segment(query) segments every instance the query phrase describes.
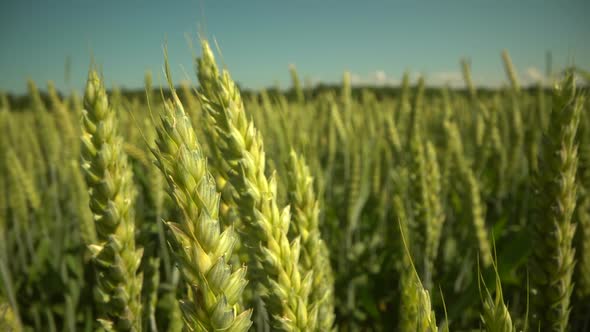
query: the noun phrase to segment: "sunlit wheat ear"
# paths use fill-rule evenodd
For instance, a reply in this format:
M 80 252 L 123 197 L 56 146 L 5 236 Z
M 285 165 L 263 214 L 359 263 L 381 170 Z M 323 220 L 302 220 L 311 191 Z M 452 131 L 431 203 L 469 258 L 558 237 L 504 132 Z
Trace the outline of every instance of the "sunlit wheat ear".
M 92 254 L 95 271 L 94 297 L 97 307 L 97 320 L 99 327 L 106 330 L 129 331 L 141 331 L 141 306 L 140 297 L 142 278 L 136 273 L 143 253 L 135 248 L 135 224 L 134 201 L 136 195 L 132 172 L 122 147 L 122 140 L 116 129 L 117 119 L 114 111 L 110 108 L 104 86 L 97 72 L 91 69 L 88 76 L 84 99 L 84 109 L 82 123 L 82 145 L 81 149 L 82 165 L 90 196 L 90 208 L 93 214 L 97 238 L 97 242 L 87 244 Z
M 207 162 L 201 151 L 201 146 L 173 86 L 166 57 L 166 75 L 172 94 L 172 100 L 165 101 L 160 123 L 157 128 L 156 148 L 153 149 L 157 164 L 168 184 L 168 193 L 175 203 L 180 212 L 178 220 L 173 220 L 167 223 L 174 240 L 173 253 L 191 296 L 180 300 L 186 328 L 192 331 L 247 331 L 251 324 L 251 310 L 243 310 L 239 305 L 246 283 L 246 266 L 234 268 L 229 263 L 238 235 L 232 227 L 222 229 L 219 219 L 219 198 L 214 180 L 207 169 Z
M 219 152 L 213 154 L 224 159 L 223 163 L 229 166 L 226 173 L 235 192 L 234 202 L 241 218 L 244 232 L 242 239 L 246 247 L 253 248 L 248 252 L 252 263 L 249 267 L 249 274 L 252 285 L 257 290 L 259 285 L 265 288 L 265 305 L 271 316 L 273 328 L 290 331 L 299 330 L 314 330 L 316 324 L 317 308 L 308 304 L 313 274 L 309 273 L 302 277 L 299 271 L 300 238 L 290 243 L 287 237 L 290 220 L 289 208 L 280 209 L 276 200 L 276 179 L 265 175 L 265 151 L 261 136 L 252 123 L 247 119 L 240 93 L 227 71 L 219 71 L 207 40 L 201 40 L 202 55 L 198 62 L 198 76 L 201 88 L 199 97 L 205 113 L 213 119 L 219 139 L 215 147 Z

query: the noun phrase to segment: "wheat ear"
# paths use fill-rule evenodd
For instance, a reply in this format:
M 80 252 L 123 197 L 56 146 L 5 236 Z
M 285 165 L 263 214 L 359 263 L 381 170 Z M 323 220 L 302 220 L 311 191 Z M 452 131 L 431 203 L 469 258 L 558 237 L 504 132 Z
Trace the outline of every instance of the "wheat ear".
M 265 177 L 265 154 L 261 136 L 252 123 L 247 119 L 240 93 L 228 72 L 224 70 L 219 77 L 215 74 L 219 72 L 208 41 L 202 40 L 202 57 L 198 60 L 199 80 L 201 87 L 200 99 L 205 112 L 215 120 L 215 129 L 221 139 L 215 146 L 223 157 L 229 167 L 227 174 L 235 192 L 234 200 L 243 223 L 245 233 L 243 239 L 246 246 L 251 247 L 253 263 L 250 267 L 250 279 L 256 284 L 262 285 L 266 290 L 265 302 L 275 328 L 289 331 L 302 330 L 313 330 L 315 325 L 317 309 L 308 308 L 307 300 L 310 290 L 312 278 L 311 274 L 307 274 L 305 278 L 301 278 L 298 266 L 300 247 L 299 238 L 289 244 L 287 236 L 290 220 L 289 209 L 279 210 L 276 198 L 276 179 Z
M 288 166 L 288 195 L 292 210 L 292 234 L 296 237 L 300 237 L 302 250 L 299 263 L 304 274 L 313 272 L 313 279 L 310 300 L 319 305 L 318 314 L 321 318 L 318 322 L 318 328 L 322 331 L 329 331 L 334 325 L 334 277 L 330 262 L 327 244 L 322 240 L 319 228 L 319 202 L 316 197 L 313 185 L 313 179 L 304 158 L 291 151 Z
M 174 255 L 184 279 L 191 291 L 192 299 L 183 299 L 182 304 L 185 326 L 192 331 L 247 331 L 251 324 L 251 310 L 242 310 L 238 304 L 246 284 L 246 267 L 242 266 L 234 271 L 228 263 L 231 257 L 233 248 L 237 240 L 237 235 L 231 226 L 222 231 L 218 217 L 219 207 L 219 198 L 214 180 L 207 169 L 207 163 L 189 119 L 173 87 L 168 64 L 166 59 L 166 74 L 173 98 L 163 104 L 165 109 L 161 116 L 161 122 L 157 129 L 156 147 L 153 152 L 157 160 L 157 165 L 167 180 L 169 194 L 181 212 L 179 220 L 167 223 L 176 244 L 173 248 Z
M 113 109 L 109 106 L 105 89 L 97 71 L 91 70 L 88 76 L 84 99 L 83 122 L 81 156 L 85 179 L 89 189 L 90 200 L 89 204 L 94 217 L 97 238 L 98 242 L 88 243 L 96 272 L 94 291 L 99 329 L 123 331 L 139 331 L 141 327 L 141 307 L 140 296 L 142 281 L 137 272 L 142 254 L 141 250 L 135 248 L 134 200 L 136 195 L 132 177 L 132 171 L 122 147 L 122 140 L 116 130 L 116 115 Z
M 570 73 L 562 83 L 555 89 L 549 127 L 545 135 L 539 161 L 539 173 L 535 175 L 536 188 L 536 212 L 538 217 L 533 224 L 533 233 L 535 246 L 533 251 L 531 281 L 533 293 L 532 301 L 534 329 L 538 326 L 545 331 L 567 331 L 570 312 L 570 299 L 573 288 L 572 277 L 575 265 L 573 242 L 576 226 L 572 221 L 572 216 L 575 209 L 577 190 L 576 177 L 578 158 L 576 136 L 583 100 L 576 91 L 573 74 Z

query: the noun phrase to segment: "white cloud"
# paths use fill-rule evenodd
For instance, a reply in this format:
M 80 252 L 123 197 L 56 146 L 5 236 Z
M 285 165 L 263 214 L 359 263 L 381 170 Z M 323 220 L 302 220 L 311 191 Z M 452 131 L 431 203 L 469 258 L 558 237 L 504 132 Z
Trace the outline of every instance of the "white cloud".
M 544 81 L 545 79 L 545 77 L 539 69 L 535 67 L 529 67 L 528 69 L 527 67 L 526 74 L 527 78 L 532 80 L 539 81 Z
M 399 84 L 399 80 L 392 76 L 390 76 L 383 70 L 376 70 L 365 75 L 361 75 L 356 73 L 351 73 L 351 85 L 360 85 L 383 86 L 390 86 Z
M 408 71 L 410 81 L 410 85 L 415 85 L 420 77 L 424 77 L 427 86 L 436 87 L 448 86 L 455 89 L 465 89 L 465 84 L 462 72 L 458 70 L 438 70 L 440 71 L 424 72 Z M 351 85 L 356 86 L 399 86 L 401 83 L 402 72 L 398 76 L 390 75 L 385 70 L 379 69 L 366 73 L 350 72 Z M 510 83 L 504 74 L 501 70 L 498 72 L 483 74 L 473 73 L 473 81 L 476 87 L 487 88 L 498 88 L 502 86 L 506 86 Z M 541 81 L 546 87 L 552 85 L 552 79 L 546 77 L 542 71 L 537 67 L 531 66 L 519 72 L 519 79 L 522 87 L 535 86 Z M 341 84 L 343 79 L 327 80 L 317 76 L 306 77 L 305 84 L 313 86 L 324 83 L 331 84 Z M 579 83 L 584 80 L 579 77 L 575 77 Z M 559 79 L 559 75 L 556 75 L 555 80 Z
M 528 67 L 525 71 L 521 76 L 522 80 L 521 84 L 524 86 L 537 85 L 538 83 L 547 84 L 549 83 L 549 79 L 543 74 L 541 70 L 536 67 Z
M 351 80 L 351 84 L 354 85 L 360 85 L 364 84 L 364 81 L 362 77 L 361 76 L 357 74 L 352 73 L 350 74 Z
M 410 85 L 414 85 L 417 81 L 419 77 L 424 76 L 426 81 L 426 84 L 432 86 L 439 86 L 448 85 L 455 88 L 460 88 L 464 86 L 463 78 L 461 72 L 455 71 L 439 71 L 427 74 L 421 74 L 417 72 L 409 72 Z M 351 73 L 351 84 L 356 86 L 360 85 L 381 86 L 397 86 L 401 84 L 401 79 L 398 78 L 392 75 L 387 74 L 384 70 L 376 70 L 367 74 L 363 75 L 356 73 Z
M 387 80 L 387 76 L 385 72 L 381 70 L 379 70 L 374 73 L 374 79 L 376 83 L 381 84 L 385 83 Z
M 541 71 L 533 67 L 527 68 L 525 77 L 523 81 L 523 86 L 536 86 L 541 81 L 545 87 L 552 87 L 552 85 L 559 82 L 564 79 L 564 71 L 556 72 L 552 77 L 548 77 L 542 74 Z M 576 85 L 584 85 L 589 82 L 578 72 L 574 73 L 574 78 Z

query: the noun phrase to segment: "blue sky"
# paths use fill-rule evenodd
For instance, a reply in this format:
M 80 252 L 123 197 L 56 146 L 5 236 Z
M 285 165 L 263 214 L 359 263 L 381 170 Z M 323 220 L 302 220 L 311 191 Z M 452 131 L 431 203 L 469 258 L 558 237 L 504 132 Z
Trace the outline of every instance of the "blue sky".
M 129 88 L 141 87 L 145 70 L 153 70 L 157 84 L 163 62 L 162 45 L 167 42 L 175 81 L 186 79 L 195 80 L 191 48 L 187 41 L 187 33 L 195 44 L 199 31 L 206 37 L 217 40 L 222 53 L 222 60 L 236 81 L 249 88 L 258 88 L 278 83 L 283 87 L 289 87 L 288 65 L 295 64 L 301 77 L 307 77 L 313 82 L 338 82 L 344 71 L 350 71 L 356 83 L 395 84 L 406 70 L 416 75 L 423 74 L 431 84 L 451 83 L 459 85 L 459 60 L 463 57 L 470 57 L 476 83 L 494 85 L 505 81 L 500 55 L 502 48 L 508 49 L 523 81 L 534 81 L 545 72 L 545 51 L 552 50 L 554 69 L 573 62 L 590 70 L 590 1 L 477 1 L 365 1 L 305 0 L 295 1 L 179 0 L 175 1 L 129 0 L 3 0 L 0 9 L 0 89 L 19 93 L 25 91 L 27 77 L 43 85 L 51 78 L 61 90 L 82 89 L 92 56 L 101 67 L 107 83 Z M 70 80 L 66 83 L 64 67 L 67 60 L 71 65 Z

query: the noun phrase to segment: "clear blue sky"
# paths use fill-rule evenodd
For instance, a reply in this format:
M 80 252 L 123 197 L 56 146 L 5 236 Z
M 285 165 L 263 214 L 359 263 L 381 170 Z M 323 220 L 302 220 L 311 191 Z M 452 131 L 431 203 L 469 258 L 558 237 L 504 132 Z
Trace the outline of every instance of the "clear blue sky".
M 336 82 L 347 69 L 352 73 L 356 82 L 395 82 L 405 70 L 426 75 L 427 82 L 456 81 L 460 57 L 470 57 L 477 83 L 496 84 L 504 79 L 500 51 L 504 48 L 508 49 L 524 80 L 533 79 L 545 71 L 545 51 L 551 50 L 556 68 L 574 61 L 578 65 L 590 70 L 590 0 L 571 1 L 371 1 L 319 0 L 313 1 L 161 0 L 3 0 L 0 6 L 0 89 L 19 93 L 25 91 L 26 79 L 30 77 L 42 85 L 49 79 L 54 80 L 60 89 L 79 89 L 83 86 L 92 55 L 101 66 L 106 82 L 128 88 L 141 87 L 145 70 L 153 70 L 156 82 L 163 63 L 162 46 L 167 40 L 175 82 L 187 78 L 195 81 L 191 49 L 185 36 L 190 33 L 194 42 L 199 30 L 207 37 L 216 39 L 222 51 L 223 61 L 236 81 L 249 88 L 258 88 L 279 82 L 282 87 L 289 87 L 288 64 L 295 64 L 301 76 L 315 81 Z M 71 72 L 69 85 L 64 77 L 66 59 L 70 59 Z

